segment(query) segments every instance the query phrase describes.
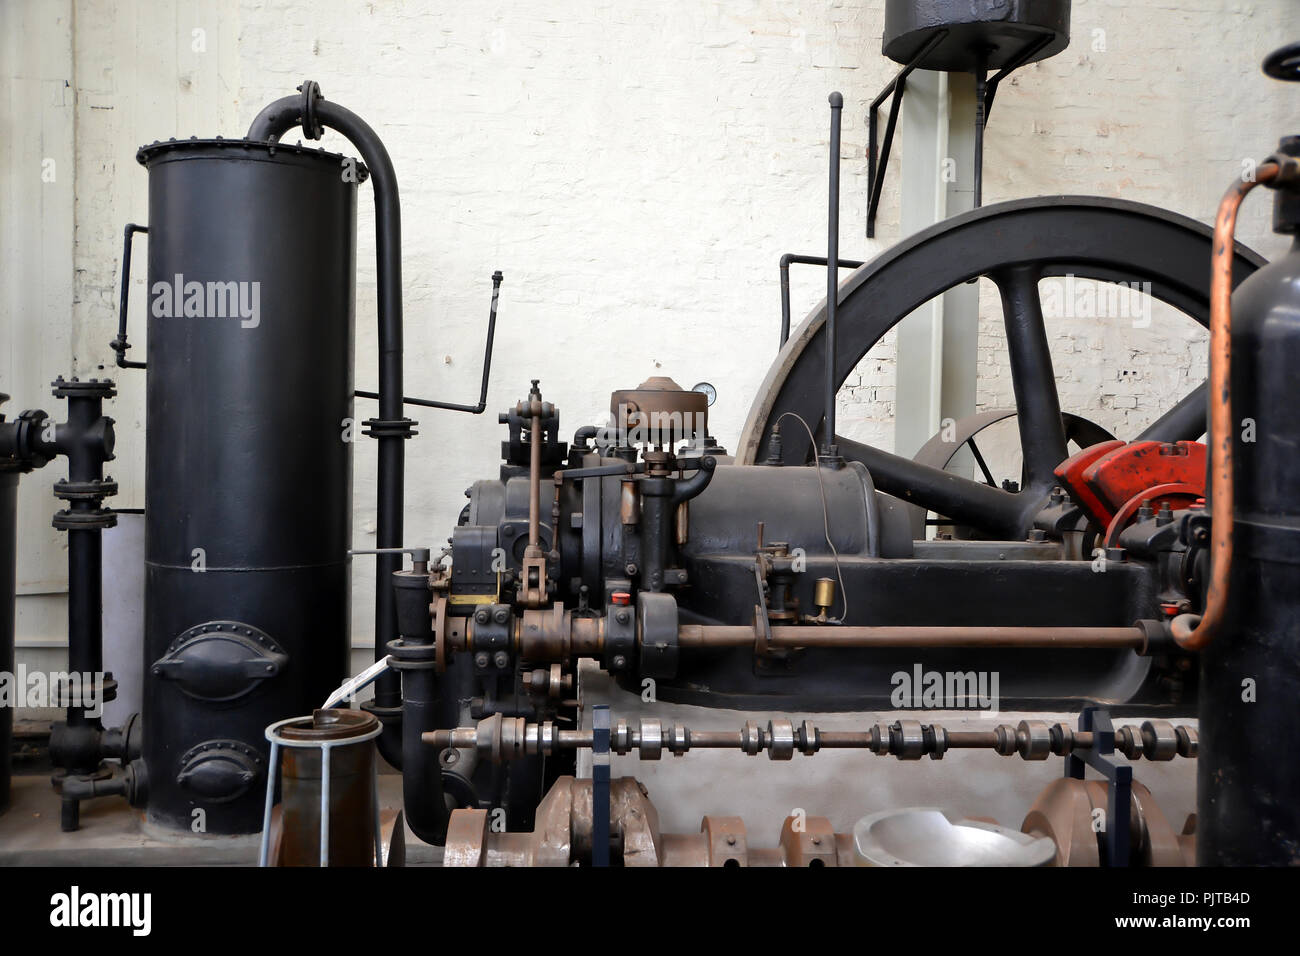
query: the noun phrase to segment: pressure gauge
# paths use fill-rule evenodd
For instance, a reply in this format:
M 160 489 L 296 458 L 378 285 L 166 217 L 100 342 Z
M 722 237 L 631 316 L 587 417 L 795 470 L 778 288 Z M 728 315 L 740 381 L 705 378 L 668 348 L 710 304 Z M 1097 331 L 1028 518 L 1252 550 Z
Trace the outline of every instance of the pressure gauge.
M 717 395 L 715 387 L 711 384 L 707 382 L 701 382 L 692 387 L 692 391 L 701 393 L 706 396 L 707 404 L 711 407 L 715 402 Z

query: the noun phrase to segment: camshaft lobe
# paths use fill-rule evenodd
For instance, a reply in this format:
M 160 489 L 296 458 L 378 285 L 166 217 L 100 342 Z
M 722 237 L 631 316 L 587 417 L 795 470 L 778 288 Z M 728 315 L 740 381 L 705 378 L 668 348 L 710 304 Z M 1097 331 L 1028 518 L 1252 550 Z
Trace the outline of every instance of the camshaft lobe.
M 663 725 L 657 718 L 642 718 L 634 728 L 627 720 L 617 720 L 610 734 L 610 750 L 622 756 L 636 749 L 642 760 L 659 760 L 665 750 L 678 757 L 694 749 L 736 749 L 753 756 L 765 750 L 771 760 L 790 760 L 796 750 L 809 757 L 824 749 L 862 749 L 907 760 L 922 758 L 941 759 L 947 751 L 959 749 L 990 749 L 1003 756 L 1019 755 L 1024 760 L 1044 760 L 1050 755 L 1063 756 L 1097 746 L 1097 734 L 1039 720 L 1021 720 L 1018 725 L 1000 724 L 987 731 L 950 731 L 941 724 L 907 720 L 876 724 L 863 731 L 824 731 L 806 719 L 796 727 L 789 719 L 771 719 L 764 728 L 748 720 L 739 731 L 695 730 L 680 724 Z M 581 730 L 557 730 L 551 722 L 537 724 L 493 714 L 472 728 L 425 732 L 422 740 L 438 749 L 475 749 L 496 763 L 524 755 L 593 748 L 593 732 Z M 1123 726 L 1114 731 L 1113 749 L 1132 761 L 1144 757 L 1155 762 L 1197 756 L 1198 740 L 1196 728 L 1150 719 L 1139 726 Z

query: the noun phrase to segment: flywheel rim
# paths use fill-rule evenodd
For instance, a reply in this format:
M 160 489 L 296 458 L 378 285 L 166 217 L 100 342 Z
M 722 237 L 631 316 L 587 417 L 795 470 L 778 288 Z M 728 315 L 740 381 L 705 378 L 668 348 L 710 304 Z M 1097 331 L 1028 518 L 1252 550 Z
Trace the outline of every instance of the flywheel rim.
M 992 277 L 1003 293 L 1006 318 L 1007 276 L 1024 271 L 1024 285 L 1040 278 L 1068 275 L 1107 282 L 1150 282 L 1150 296 L 1176 308 L 1203 326 L 1207 325 L 1212 229 L 1196 220 L 1146 204 L 1102 197 L 1048 196 L 1000 203 L 963 213 L 909 236 L 853 272 L 840 285 L 837 325 L 836 377 L 839 387 L 866 353 L 908 314 L 949 289 L 978 276 Z M 825 302 L 824 298 L 794 331 L 768 371 L 747 417 L 735 457 L 738 464 L 753 464 L 766 459 L 771 426 L 786 412 L 796 412 L 816 429 L 824 428 L 823 390 Z M 1203 414 L 1203 386 L 1197 388 L 1140 437 L 1148 437 L 1163 422 L 1166 430 L 1187 429 L 1189 416 Z M 997 525 L 1008 533 L 1026 529 L 1037 509 L 1031 498 L 1044 492 L 1039 486 L 1015 508 L 1006 508 Z M 809 442 L 802 428 L 783 429 L 783 462 L 802 465 L 809 457 Z M 1267 261 L 1238 242 L 1234 259 L 1234 287 Z

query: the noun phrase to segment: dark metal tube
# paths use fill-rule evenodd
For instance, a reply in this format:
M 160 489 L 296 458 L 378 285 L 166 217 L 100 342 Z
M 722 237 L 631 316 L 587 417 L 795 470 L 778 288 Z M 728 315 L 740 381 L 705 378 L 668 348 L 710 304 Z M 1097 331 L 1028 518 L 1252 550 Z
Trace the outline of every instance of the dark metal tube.
M 380 137 L 360 117 L 337 104 L 319 98 L 313 103 L 316 121 L 343 134 L 357 149 L 370 170 L 376 213 L 377 298 L 379 329 L 379 420 L 395 423 L 403 419 L 401 240 L 400 206 L 395 169 Z M 401 547 L 403 534 L 404 444 L 408 434 L 379 434 L 377 489 L 377 548 Z M 381 554 L 376 559 L 375 660 L 386 657 L 388 644 L 398 636 L 395 602 L 391 586 L 392 575 L 401 568 L 401 555 Z M 250 126 L 246 138 L 255 141 L 277 141 L 287 130 L 302 124 L 303 96 L 289 96 L 265 106 Z M 385 673 L 375 681 L 375 704 L 382 708 L 394 708 L 400 701 L 400 682 L 396 674 Z M 378 747 L 386 759 L 401 765 L 388 722 Z
M 782 316 L 779 347 L 784 347 L 789 337 L 791 328 L 790 282 L 790 265 L 800 264 L 826 266 L 828 261 L 826 257 L 786 253 L 779 259 L 779 268 Z M 838 268 L 856 269 L 865 264 L 861 260 L 839 259 Z
M 870 748 L 872 743 L 871 732 L 843 731 L 831 731 L 823 730 L 819 732 L 818 739 L 822 749 L 855 749 Z
M 987 71 L 982 69 L 976 72 L 974 145 L 973 168 L 973 208 L 980 208 L 982 204 L 982 175 L 985 129 L 987 120 L 986 109 Z
M 402 676 L 402 715 L 401 728 L 402 749 L 403 805 L 406 822 L 422 841 L 439 846 L 445 843 L 449 813 L 443 790 L 439 748 L 428 746 L 421 738 L 424 733 L 434 731 L 437 725 L 436 677 L 431 669 L 405 670 Z
M 97 530 L 68 530 L 69 591 L 68 596 L 68 672 L 94 680 L 103 669 L 102 642 L 102 546 L 101 531 Z M 99 725 L 99 720 L 86 717 L 83 706 L 69 705 L 66 710 L 68 726 Z
M 797 625 L 772 627 L 770 644 L 781 647 L 861 648 L 866 647 L 922 647 L 945 648 L 971 647 L 1060 648 L 1126 648 L 1141 650 L 1145 644 L 1145 633 L 1139 627 L 970 626 L 838 626 Z M 679 644 L 684 647 L 721 647 L 754 645 L 755 633 L 751 625 L 684 625 L 679 630 Z
M 825 396 L 826 412 L 823 454 L 833 456 L 836 415 L 837 384 L 835 371 L 836 351 L 836 314 L 838 293 L 839 231 L 840 164 L 841 125 L 843 101 L 842 94 L 837 91 L 830 94 L 829 100 L 831 109 L 827 273 L 826 363 L 825 378 Z

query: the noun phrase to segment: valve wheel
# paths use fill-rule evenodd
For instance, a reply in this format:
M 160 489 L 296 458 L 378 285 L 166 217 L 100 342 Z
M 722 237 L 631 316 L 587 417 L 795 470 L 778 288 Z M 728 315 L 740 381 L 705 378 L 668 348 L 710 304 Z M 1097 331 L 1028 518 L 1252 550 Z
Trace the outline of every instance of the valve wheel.
M 982 275 L 997 285 L 1002 304 L 1024 468 L 1024 485 L 1014 492 L 837 436 L 842 456 L 868 466 L 877 489 L 1003 540 L 1023 540 L 1057 482 L 1053 470 L 1067 458 L 1067 440 L 1038 289 L 1041 278 L 1065 276 L 1109 282 L 1149 283 L 1149 294 L 1206 327 L 1208 320 L 1212 229 L 1194 220 L 1150 205 L 1108 198 L 1056 196 L 1012 201 L 972 210 L 908 237 L 852 273 L 840 286 L 836 336 L 835 381 L 839 387 L 870 349 L 908 314 L 950 289 Z M 743 428 L 736 461 L 750 465 L 767 459 L 772 427 L 787 412 L 798 414 L 817 432 L 824 431 L 824 301 L 796 329 L 768 372 Z M 1205 432 L 1206 386 L 1203 382 L 1136 437 L 1160 441 L 1194 440 Z M 803 428 L 782 428 L 781 460 L 786 464 L 806 464 L 814 454 Z M 1261 256 L 1237 242 L 1233 264 L 1234 287 L 1266 262 Z

